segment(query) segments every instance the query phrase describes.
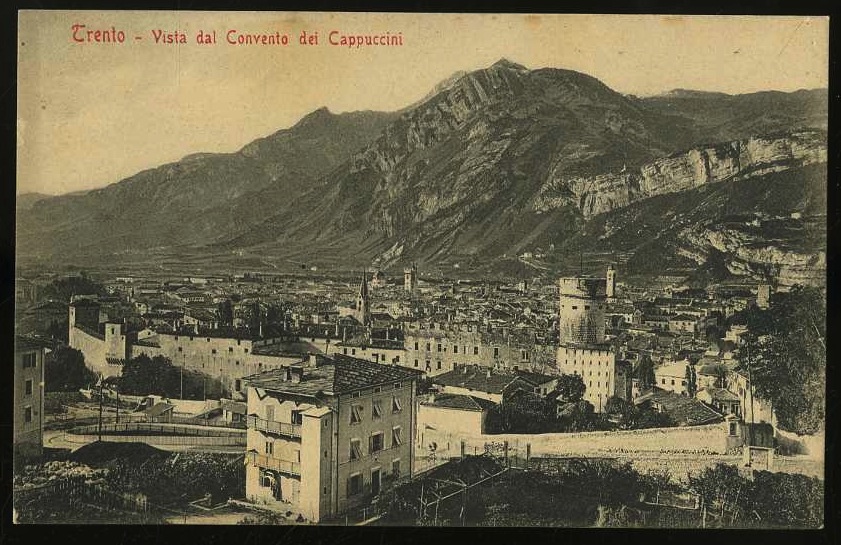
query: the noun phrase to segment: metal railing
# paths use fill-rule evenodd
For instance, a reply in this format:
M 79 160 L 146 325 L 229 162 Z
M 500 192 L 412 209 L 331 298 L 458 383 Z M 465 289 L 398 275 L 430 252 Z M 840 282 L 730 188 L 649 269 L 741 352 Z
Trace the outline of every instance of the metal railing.
M 256 466 L 273 470 L 295 476 L 301 476 L 301 464 L 297 462 L 293 462 L 272 457 L 254 452 L 247 452 L 249 462 Z
M 268 420 L 249 415 L 247 418 L 247 426 L 256 430 L 285 436 L 295 438 L 301 438 L 301 425 Z

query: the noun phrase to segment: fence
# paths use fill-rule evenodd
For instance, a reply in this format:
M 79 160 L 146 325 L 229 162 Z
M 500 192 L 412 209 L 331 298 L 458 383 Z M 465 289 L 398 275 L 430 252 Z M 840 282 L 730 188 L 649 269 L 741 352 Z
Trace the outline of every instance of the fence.
M 245 439 L 245 430 L 216 428 L 193 425 L 185 425 L 162 423 L 128 422 L 124 423 L 102 424 L 101 429 L 102 435 L 145 435 L 220 437 L 231 437 Z M 79 426 L 68 431 L 68 433 L 78 435 L 100 435 L 100 425 L 91 425 Z

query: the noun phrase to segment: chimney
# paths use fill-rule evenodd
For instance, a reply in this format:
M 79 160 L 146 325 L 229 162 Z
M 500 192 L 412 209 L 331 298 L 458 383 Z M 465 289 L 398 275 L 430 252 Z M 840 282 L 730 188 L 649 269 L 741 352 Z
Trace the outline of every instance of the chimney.
M 489 368 L 486 373 L 486 377 L 488 378 L 492 378 L 491 377 L 492 372 L 490 368 Z
M 289 366 L 289 372 L 292 383 L 298 383 L 302 381 L 304 371 L 303 367 L 299 366 Z
M 318 358 L 317 354 L 313 353 L 309 354 L 308 362 L 309 366 L 313 368 L 317 366 L 318 362 Z

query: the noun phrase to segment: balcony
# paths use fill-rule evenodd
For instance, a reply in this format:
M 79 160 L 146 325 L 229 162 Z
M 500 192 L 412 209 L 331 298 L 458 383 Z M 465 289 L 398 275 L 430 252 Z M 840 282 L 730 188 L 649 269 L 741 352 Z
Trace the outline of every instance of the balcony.
M 252 465 L 259 467 L 276 471 L 288 475 L 297 477 L 301 477 L 301 470 L 300 463 L 283 460 L 266 455 L 251 451 L 246 453 L 247 458 Z
M 301 425 L 288 423 L 278 422 L 264 419 L 249 415 L 247 418 L 247 427 L 264 432 L 294 438 L 301 438 Z

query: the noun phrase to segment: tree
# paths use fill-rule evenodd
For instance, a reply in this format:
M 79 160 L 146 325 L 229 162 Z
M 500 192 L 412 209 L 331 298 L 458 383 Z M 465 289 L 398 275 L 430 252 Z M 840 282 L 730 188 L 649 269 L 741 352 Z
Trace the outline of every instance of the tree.
M 45 365 L 45 391 L 51 392 L 68 391 L 74 391 L 88 386 L 97 380 L 96 373 L 86 366 L 83 353 L 76 349 L 68 347 L 60 347 L 51 354 Z
M 42 293 L 42 299 L 51 299 L 60 301 L 69 302 L 73 295 L 105 295 L 106 291 L 103 285 L 89 278 L 83 271 L 79 276 L 70 276 L 57 279 L 53 281 L 45 287 Z
M 775 294 L 769 310 L 751 308 L 740 317 L 747 322 L 748 334 L 743 336 L 744 345 L 740 349 L 739 356 L 742 368 L 748 373 L 757 396 L 772 402 L 780 427 L 798 433 L 814 433 L 825 426 L 826 358 L 826 305 L 825 292 L 815 288 L 794 287 L 790 292 Z
M 697 392 L 697 377 L 694 365 L 687 365 L 686 370 L 687 393 L 690 397 L 694 397 Z
M 233 323 L 233 307 L 230 299 L 226 299 L 218 304 L 217 309 L 217 314 L 219 322 L 221 326 L 231 326 Z
M 617 418 L 619 427 L 623 429 L 629 429 L 632 425 L 636 412 L 635 406 L 630 402 L 617 396 L 611 396 L 606 402 L 604 412 L 607 414 Z
M 634 377 L 639 380 L 641 389 L 647 389 L 655 385 L 656 381 L 653 362 L 648 354 L 641 354 L 634 368 Z
M 179 392 L 180 384 L 180 374 L 176 368 L 175 378 L 172 371 L 173 367 L 169 359 L 159 355 L 152 358 L 145 354 L 140 355 L 125 362 L 120 381 L 120 387 L 123 392 L 135 395 L 146 395 L 151 394 L 164 396 Z M 173 377 L 177 381 L 174 385 Z
M 573 374 L 561 374 L 558 378 L 556 389 L 562 399 L 571 402 L 576 402 L 582 399 L 586 390 L 586 386 L 581 376 Z

